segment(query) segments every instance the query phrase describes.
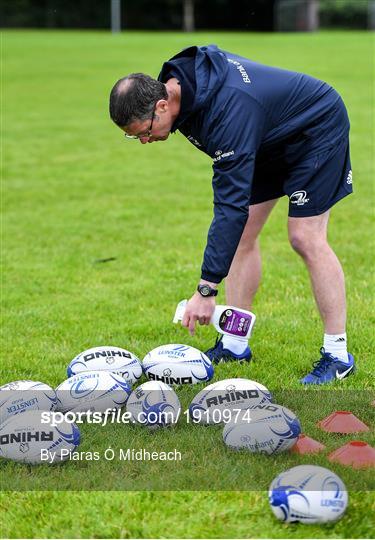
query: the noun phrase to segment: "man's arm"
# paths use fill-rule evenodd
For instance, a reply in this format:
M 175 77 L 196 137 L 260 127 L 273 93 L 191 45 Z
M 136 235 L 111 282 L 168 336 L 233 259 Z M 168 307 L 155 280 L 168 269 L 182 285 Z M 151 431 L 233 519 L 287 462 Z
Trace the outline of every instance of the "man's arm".
M 239 92 L 230 94 L 228 101 L 210 131 L 209 153 L 213 158 L 214 217 L 209 230 L 202 267 L 201 282 L 207 282 L 215 289 L 228 273 L 248 217 L 253 173 L 256 153 L 260 144 L 265 124 L 265 113 L 257 102 L 245 94 Z M 197 291 L 188 302 L 182 323 L 193 334 L 196 321 L 208 325 L 215 308 L 215 297 L 204 298 Z
M 253 162 L 253 157 L 249 154 L 245 159 L 234 162 L 231 167 L 228 162 L 225 167 L 214 167 L 213 185 L 214 189 L 214 218 L 209 229 L 207 243 L 205 251 L 200 283 L 206 284 L 215 289 L 228 272 L 247 220 L 249 204 Z M 197 290 L 187 304 L 182 321 L 182 325 L 189 328 L 190 335 L 194 335 L 195 324 L 198 320 L 200 325 L 209 324 L 215 308 L 215 296 L 203 297 Z M 236 182 L 233 175 L 236 175 Z

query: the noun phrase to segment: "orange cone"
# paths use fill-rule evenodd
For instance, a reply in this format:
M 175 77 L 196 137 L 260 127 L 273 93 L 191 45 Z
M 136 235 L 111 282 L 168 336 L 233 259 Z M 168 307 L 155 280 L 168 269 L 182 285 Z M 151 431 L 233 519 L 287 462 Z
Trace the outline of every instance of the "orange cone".
M 320 443 L 320 442 L 313 439 L 304 434 L 300 434 L 296 442 L 291 449 L 292 452 L 299 454 L 307 454 L 316 453 L 322 451 L 326 446 Z
M 359 441 L 352 441 L 332 452 L 328 457 L 328 459 L 333 462 L 338 462 L 344 465 L 349 465 L 356 469 L 363 468 L 368 468 L 375 467 L 375 449 L 365 442 Z
M 365 432 L 369 431 L 369 427 L 365 424 L 349 411 L 336 411 L 324 419 L 320 421 L 317 425 L 323 430 L 327 432 L 340 433 L 346 434 L 348 433 Z

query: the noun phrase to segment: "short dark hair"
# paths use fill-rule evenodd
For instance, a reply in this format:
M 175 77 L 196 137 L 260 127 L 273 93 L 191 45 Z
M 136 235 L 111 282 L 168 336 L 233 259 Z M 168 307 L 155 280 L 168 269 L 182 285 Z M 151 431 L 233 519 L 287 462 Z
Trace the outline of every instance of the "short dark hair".
M 151 118 L 153 109 L 157 101 L 161 99 L 168 99 L 168 94 L 164 84 L 143 73 L 133 73 L 117 81 L 112 89 L 110 96 L 109 110 L 111 119 L 120 127 L 126 126 L 136 120 L 142 121 Z

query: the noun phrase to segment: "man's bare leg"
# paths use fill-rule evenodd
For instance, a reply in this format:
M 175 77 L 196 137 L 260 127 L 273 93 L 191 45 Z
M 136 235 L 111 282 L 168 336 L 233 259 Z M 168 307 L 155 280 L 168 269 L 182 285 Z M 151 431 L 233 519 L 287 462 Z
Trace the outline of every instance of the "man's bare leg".
M 250 206 L 249 211 L 249 216 L 228 275 L 225 281 L 226 295 L 226 300 L 227 304 L 248 310 L 251 308 L 252 302 L 259 285 L 261 277 L 261 258 L 258 237 L 262 229 L 278 199 L 275 199 Z
M 345 332 L 346 320 L 346 306 L 344 273 L 337 257 L 327 241 L 327 230 L 329 215 L 329 211 L 321 215 L 303 218 L 297 218 L 289 217 L 288 222 L 289 239 L 293 248 L 303 259 L 309 272 L 314 295 L 319 312 L 323 322 L 325 334 L 340 334 Z
M 300 381 L 304 384 L 325 384 L 337 379 L 343 379 L 355 371 L 354 357 L 347 352 L 346 328 L 346 309 L 345 278 L 340 262 L 327 241 L 327 232 L 329 216 L 329 211 L 321 215 L 303 218 L 289 218 L 288 222 L 289 238 L 292 247 L 303 259 L 309 272 L 313 291 L 316 302 L 324 327 L 324 337 L 321 361 L 314 365 L 312 371 Z

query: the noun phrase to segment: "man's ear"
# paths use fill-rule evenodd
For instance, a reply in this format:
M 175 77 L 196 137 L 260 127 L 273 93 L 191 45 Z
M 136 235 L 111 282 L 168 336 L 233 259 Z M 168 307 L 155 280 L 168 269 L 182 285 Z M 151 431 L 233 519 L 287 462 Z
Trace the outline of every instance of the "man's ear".
M 156 104 L 156 106 L 155 110 L 157 110 L 159 114 L 167 112 L 169 108 L 168 101 L 164 99 L 160 99 Z

